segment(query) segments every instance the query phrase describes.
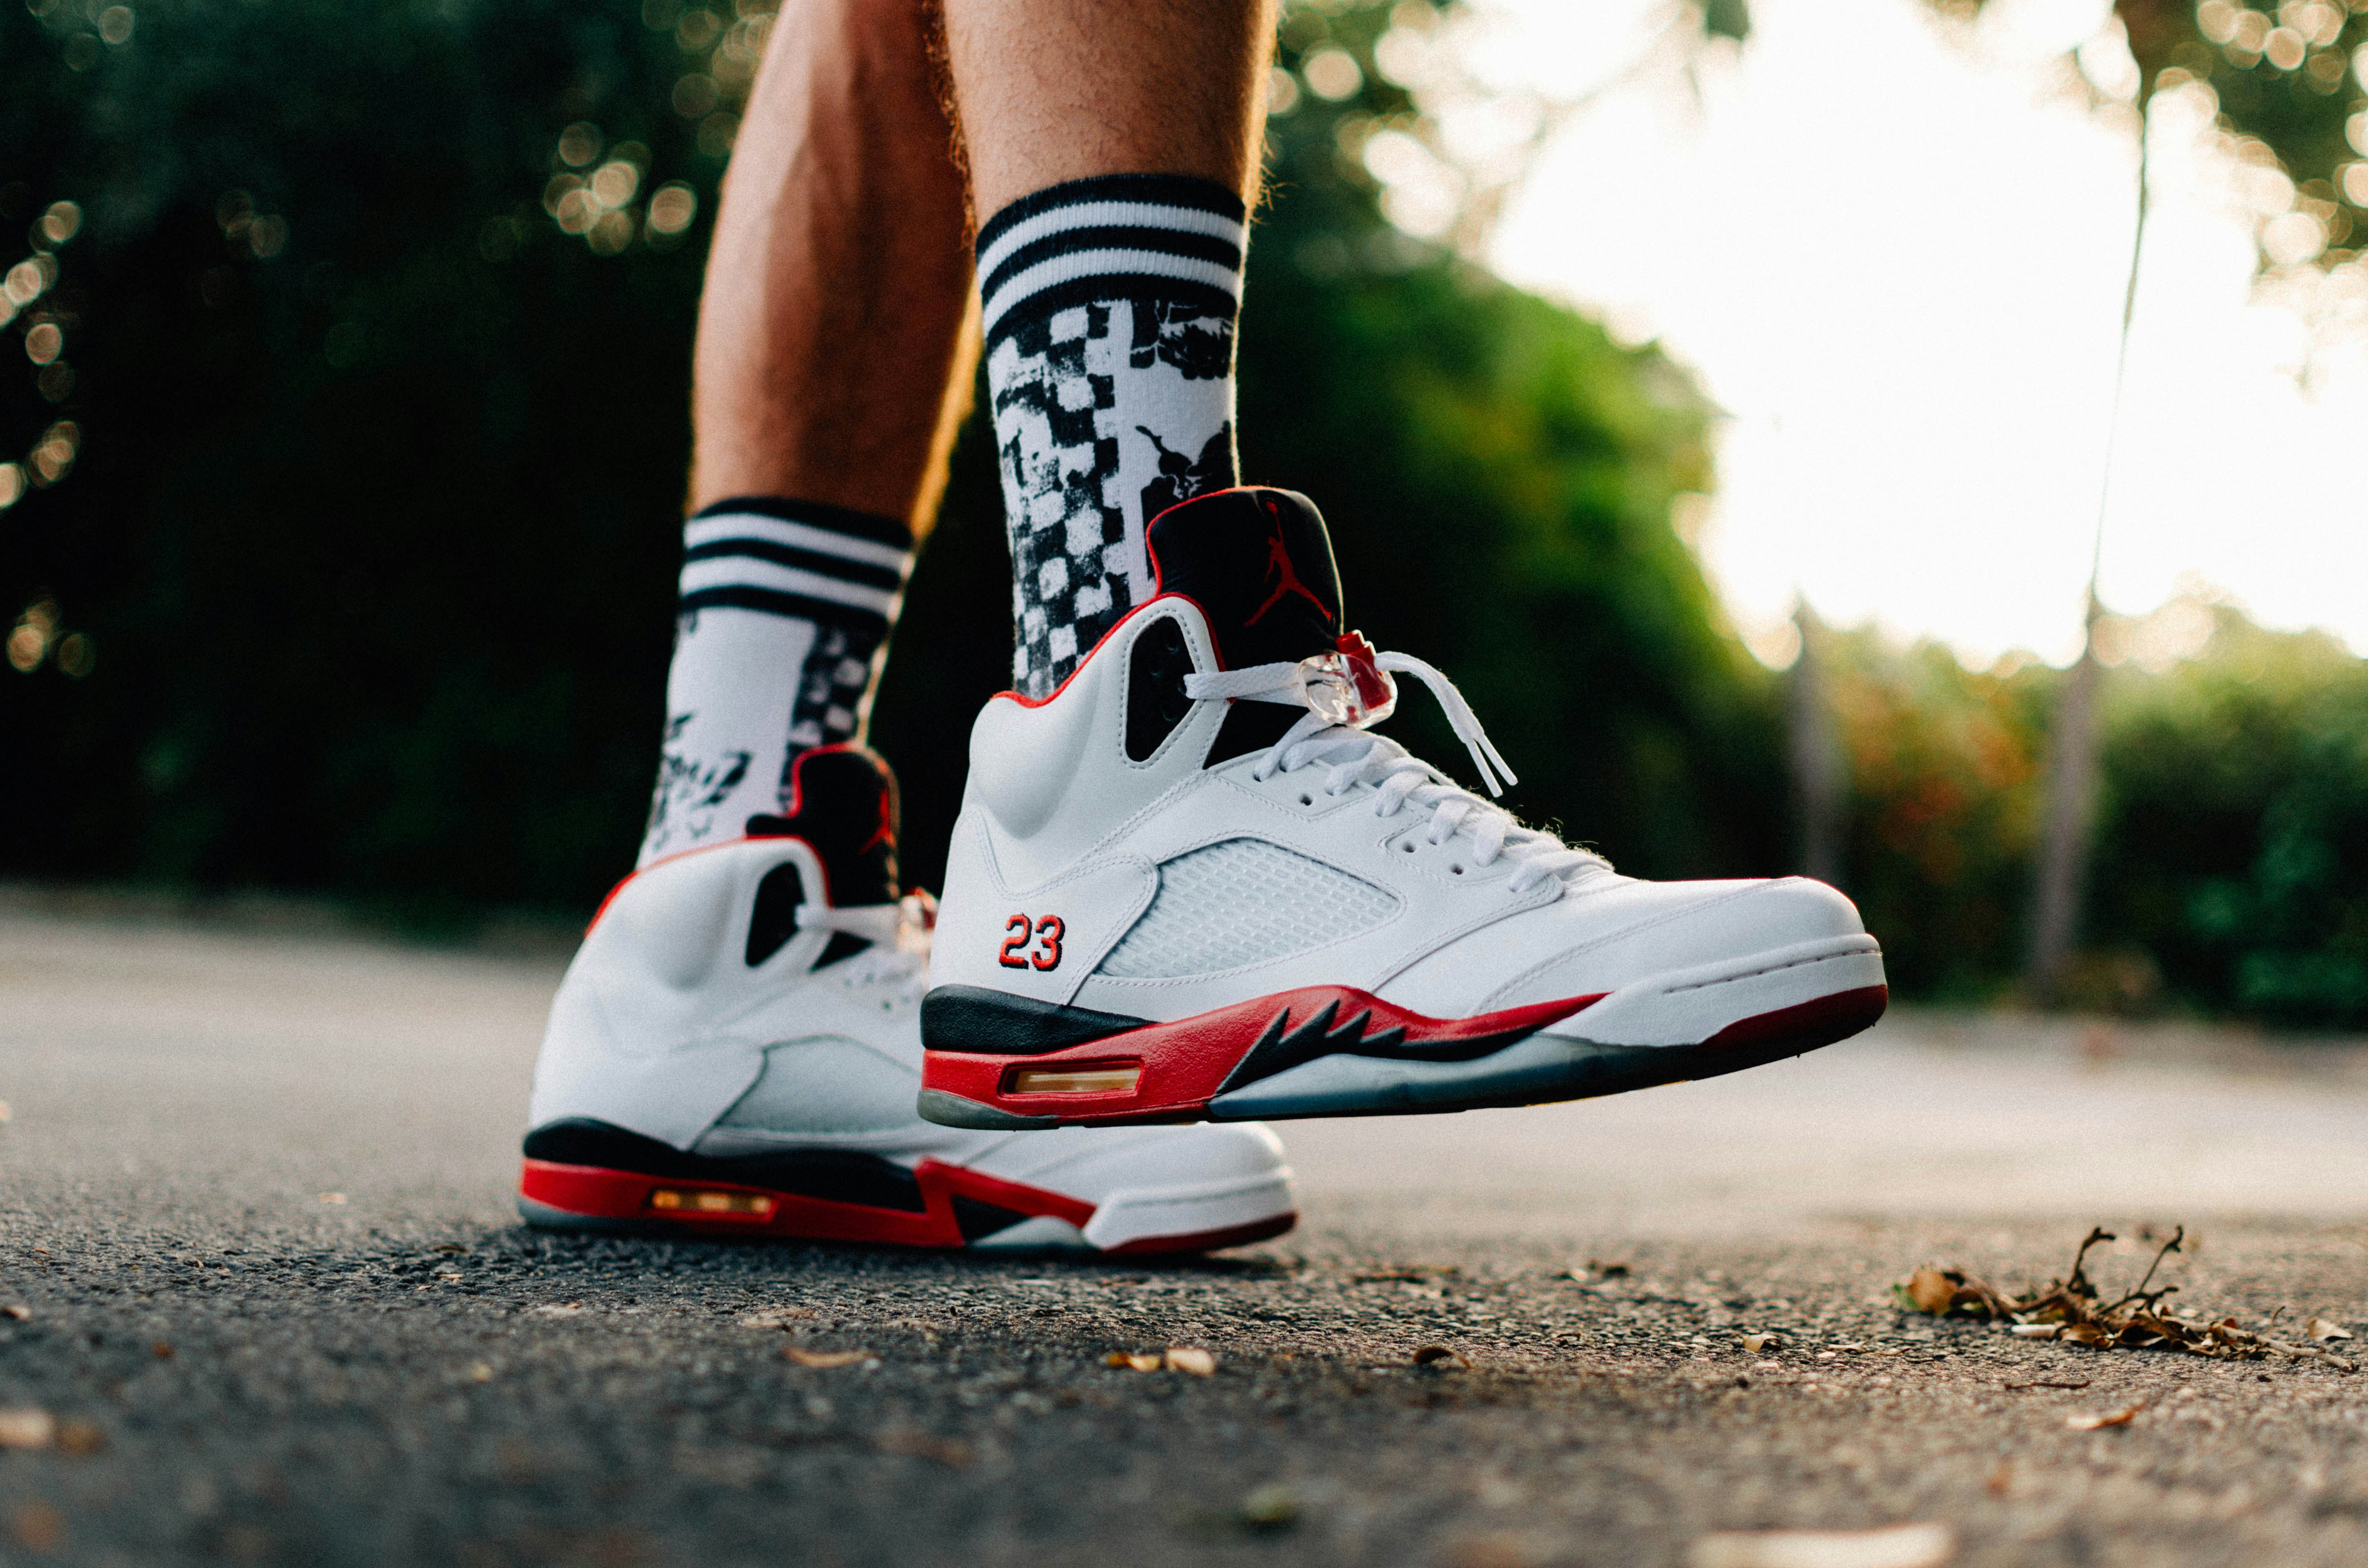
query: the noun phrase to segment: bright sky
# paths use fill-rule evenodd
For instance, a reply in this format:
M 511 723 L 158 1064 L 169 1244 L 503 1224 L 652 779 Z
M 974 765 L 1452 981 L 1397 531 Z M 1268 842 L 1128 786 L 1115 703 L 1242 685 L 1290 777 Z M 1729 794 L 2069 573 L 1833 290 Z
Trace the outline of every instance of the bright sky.
M 2104 13 L 2099 0 L 2025 0 L 1970 38 L 1935 27 L 1918 0 L 1754 0 L 1748 47 L 1640 71 L 1594 101 L 1554 138 L 1500 227 L 1493 259 L 1506 276 L 1601 314 L 1623 340 L 1660 339 L 1729 414 L 1719 446 L 1721 489 L 1696 538 L 1732 615 L 1764 658 L 1790 659 L 1782 625 L 1796 590 L 1827 619 L 1944 639 L 1975 665 L 2019 646 L 2060 663 L 2073 654 L 2097 509 L 2134 201 L 2131 132 L 2051 85 L 2049 58 L 2089 35 Z M 2305 392 L 2296 379 L 2307 337 L 2298 317 L 2252 300 L 2253 244 L 2226 164 L 2201 150 L 2196 122 L 2157 129 L 2156 187 L 2104 550 L 2101 592 L 2109 609 L 2140 615 L 2200 580 L 2232 595 L 2268 625 L 2328 627 L 2368 653 L 2368 362 L 2358 352 Z M 1668 10 L 1652 0 L 1502 0 L 1517 19 L 1474 55 L 1483 72 L 1526 74 L 1565 97 L 1621 67 Z

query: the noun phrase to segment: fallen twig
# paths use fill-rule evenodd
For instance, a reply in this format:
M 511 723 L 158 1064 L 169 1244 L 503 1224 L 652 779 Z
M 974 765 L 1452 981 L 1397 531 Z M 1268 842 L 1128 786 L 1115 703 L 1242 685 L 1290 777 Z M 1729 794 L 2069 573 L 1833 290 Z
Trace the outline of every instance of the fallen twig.
M 2302 1344 L 2247 1332 L 2231 1316 L 2214 1320 L 2168 1311 L 2162 1303 L 2178 1287 L 2149 1288 L 2166 1256 L 2181 1248 L 2185 1232 L 2181 1226 L 2162 1244 L 2135 1289 L 2107 1302 L 2084 1269 L 2087 1255 L 2096 1244 L 2116 1240 L 2112 1233 L 2094 1227 L 2079 1244 L 2066 1278 L 2012 1298 L 1963 1270 L 1921 1267 L 1894 1290 L 1903 1308 L 1936 1316 L 1999 1323 L 2017 1337 L 2077 1344 L 2102 1351 L 2119 1348 L 2175 1350 L 2216 1358 L 2258 1359 L 2271 1355 L 2327 1364 L 2348 1373 L 2356 1370 L 2356 1363 L 2317 1344 Z

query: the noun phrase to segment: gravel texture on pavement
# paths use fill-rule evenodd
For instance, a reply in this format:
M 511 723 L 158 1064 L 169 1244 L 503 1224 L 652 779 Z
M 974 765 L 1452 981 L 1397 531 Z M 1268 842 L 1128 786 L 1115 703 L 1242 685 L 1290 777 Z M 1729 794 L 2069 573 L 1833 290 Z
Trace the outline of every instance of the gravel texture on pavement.
M 2117 1230 L 2090 1272 L 2132 1284 L 2173 1222 L 2192 1239 L 2164 1267 L 2181 1301 L 2260 1323 L 2368 1321 L 2368 1057 L 2339 1044 L 2291 1049 L 2208 1031 L 1911 1015 L 1799 1063 L 1586 1106 L 1430 1119 L 1285 1125 L 1306 1199 L 1300 1231 L 1244 1253 L 1178 1264 L 550 1236 L 507 1217 L 524 1081 L 556 966 L 313 937 L 75 918 L 0 904 L 0 1561 L 4 1562 L 564 1564 L 1285 1562 L 1688 1564 L 1709 1531 L 1943 1523 L 1960 1564 L 2355 1564 L 2368 1561 L 2368 1378 L 2325 1365 L 2086 1350 L 1900 1312 L 1889 1287 L 1919 1263 L 1961 1264 L 2009 1287 L 2061 1273 L 2089 1222 Z M 2082 1431 L 2067 1423 L 2135 1407 L 2126 1424 Z

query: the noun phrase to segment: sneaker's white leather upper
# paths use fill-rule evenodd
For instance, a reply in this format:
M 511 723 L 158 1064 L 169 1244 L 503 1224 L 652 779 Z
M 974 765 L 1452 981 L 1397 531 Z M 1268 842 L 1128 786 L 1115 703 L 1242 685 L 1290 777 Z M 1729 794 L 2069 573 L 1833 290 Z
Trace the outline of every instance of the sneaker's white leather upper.
M 931 985 L 966 984 L 1124 1016 L 1169 1020 L 1302 985 L 1350 985 L 1434 1017 L 1461 1017 L 1531 1002 L 1608 993 L 1643 978 L 1862 934 L 1856 909 L 1834 889 L 1801 879 L 1652 884 L 1615 874 L 1602 862 L 1525 839 L 1519 854 L 1503 849 L 1510 825 L 1485 801 L 1434 783 L 1415 793 L 1395 746 L 1366 768 L 1341 764 L 1370 737 L 1338 728 L 1281 759 L 1258 751 L 1202 767 L 1229 704 L 1203 699 L 1147 758 L 1126 755 L 1130 657 L 1137 639 L 1172 619 L 1203 677 L 1219 671 L 1213 642 L 1197 605 L 1171 596 L 1151 601 L 1114 631 L 1062 690 L 1040 704 L 1006 697 L 988 703 L 973 728 L 970 780 L 954 835 L 931 964 Z
M 931 1157 L 1094 1203 L 1177 1204 L 1210 1189 L 1271 1186 L 1288 1208 L 1288 1177 L 1279 1140 L 1256 1123 L 997 1132 L 935 1127 L 914 1112 L 923 1055 L 917 1024 L 928 937 L 908 924 L 898 946 L 881 944 L 814 970 L 832 931 L 805 928 L 755 967 L 745 961 L 758 881 L 779 865 L 795 864 L 806 889 L 825 886 L 815 856 L 801 839 L 744 839 L 654 862 L 620 885 L 594 923 L 556 994 L 534 1077 L 529 1125 L 586 1117 L 706 1155 L 731 1156 L 803 1148 L 859 1151 L 909 1165 Z

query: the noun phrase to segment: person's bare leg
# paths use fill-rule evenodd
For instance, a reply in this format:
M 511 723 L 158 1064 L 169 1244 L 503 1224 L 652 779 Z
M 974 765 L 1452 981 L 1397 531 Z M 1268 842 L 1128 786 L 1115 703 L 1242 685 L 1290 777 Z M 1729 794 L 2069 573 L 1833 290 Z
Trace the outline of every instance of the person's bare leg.
M 641 862 L 760 832 L 816 805 L 798 784 L 800 759 L 820 746 L 860 741 L 917 540 L 932 520 L 975 359 L 963 188 L 938 87 L 925 0 L 792 0 L 774 28 L 729 172 L 713 236 L 694 357 L 694 460 L 663 752 Z
M 1272 0 L 945 0 L 944 17 L 948 54 L 978 216 L 984 220 L 1021 197 L 1065 181 L 1115 174 L 1149 173 L 1192 176 L 1228 187 L 1248 200 L 1254 187 L 1264 119 L 1264 94 L 1276 23 Z
M 727 172 L 708 265 L 694 363 L 692 510 L 734 496 L 792 496 L 909 521 L 917 538 L 928 527 L 943 481 L 944 458 L 969 390 L 972 358 L 962 328 L 972 294 L 963 189 L 928 52 L 929 17 L 922 0 L 791 0 L 775 25 Z
M 1048 696 L 1118 619 L 1155 592 L 1144 530 L 1160 510 L 1238 483 L 1234 437 L 1234 347 L 1273 21 L 1270 0 L 945 0 L 946 54 L 977 216 L 983 340 L 1014 573 L 1015 687 L 1031 697 Z

